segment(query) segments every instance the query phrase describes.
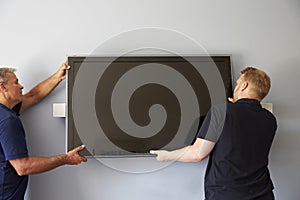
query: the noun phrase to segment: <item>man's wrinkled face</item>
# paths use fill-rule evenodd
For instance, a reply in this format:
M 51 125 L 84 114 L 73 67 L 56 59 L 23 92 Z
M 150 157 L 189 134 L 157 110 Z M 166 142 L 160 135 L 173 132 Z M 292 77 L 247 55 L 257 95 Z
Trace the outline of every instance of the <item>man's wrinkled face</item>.
M 4 85 L 6 89 L 7 93 L 7 99 L 11 102 L 19 103 L 22 99 L 22 91 L 23 87 L 19 82 L 17 77 L 14 73 L 10 72 L 7 73 L 8 80 Z

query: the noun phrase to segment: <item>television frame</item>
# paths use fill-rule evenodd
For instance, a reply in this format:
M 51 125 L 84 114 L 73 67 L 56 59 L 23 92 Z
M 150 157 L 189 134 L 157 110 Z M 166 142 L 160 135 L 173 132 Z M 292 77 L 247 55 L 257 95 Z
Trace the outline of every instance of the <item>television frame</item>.
M 72 98 L 73 85 L 76 78 L 76 72 L 75 63 L 81 63 L 88 59 L 89 61 L 94 62 L 109 61 L 114 61 L 118 58 L 118 62 L 135 62 L 139 61 L 152 63 L 163 62 L 165 61 L 170 62 L 182 62 L 182 60 L 187 58 L 186 62 L 192 60 L 197 62 L 206 61 L 212 61 L 215 63 L 219 70 L 223 70 L 220 75 L 226 74 L 226 79 L 224 83 L 225 91 L 227 97 L 232 96 L 232 74 L 231 55 L 188 55 L 183 57 L 179 56 L 161 55 L 135 55 L 133 56 L 126 56 L 122 57 L 112 56 L 68 56 L 68 65 L 72 67 L 69 71 L 68 69 L 66 85 L 67 83 L 67 95 L 66 134 L 66 151 L 68 151 L 79 145 L 83 144 L 82 143 L 76 129 L 74 122 L 72 111 Z M 113 152 L 108 154 L 94 154 L 90 152 L 85 148 L 80 154 L 84 156 L 103 157 L 119 157 L 154 156 L 146 152 L 138 153 L 140 152 L 124 152 L 120 153 L 116 151 L 115 154 Z M 192 136 L 188 136 L 193 138 L 192 142 L 196 139 L 197 131 Z M 203 121 L 203 117 L 198 125 L 198 131 Z M 228 67 L 225 69 L 223 69 L 218 66 L 224 66 Z

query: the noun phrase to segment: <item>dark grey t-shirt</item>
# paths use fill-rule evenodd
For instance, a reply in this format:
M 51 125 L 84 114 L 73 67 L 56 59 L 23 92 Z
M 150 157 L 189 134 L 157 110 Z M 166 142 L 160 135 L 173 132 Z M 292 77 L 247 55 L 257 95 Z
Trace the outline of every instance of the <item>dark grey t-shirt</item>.
M 268 157 L 271 146 L 277 127 L 276 120 L 272 113 L 261 107 L 260 101 L 252 99 L 241 99 L 234 103 L 229 103 L 212 107 L 208 113 L 198 134 L 198 138 L 200 138 L 216 142 L 215 146 L 210 155 L 205 177 L 205 195 L 207 200 L 231 200 L 252 199 L 257 198 L 273 191 L 273 187 L 268 168 Z

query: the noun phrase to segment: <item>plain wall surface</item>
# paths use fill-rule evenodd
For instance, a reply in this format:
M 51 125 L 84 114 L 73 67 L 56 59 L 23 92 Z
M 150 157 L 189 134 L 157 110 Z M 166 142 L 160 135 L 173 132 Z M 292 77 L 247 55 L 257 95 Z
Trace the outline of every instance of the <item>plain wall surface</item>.
M 232 54 L 233 78 L 234 83 L 245 65 L 254 65 L 266 71 L 272 79 L 272 88 L 264 102 L 273 102 L 273 111 L 278 121 L 278 130 L 270 154 L 270 169 L 275 187 L 276 199 L 293 200 L 300 198 L 300 193 L 298 184 L 300 177 L 299 143 L 300 139 L 300 106 L 297 102 L 300 97 L 299 86 L 300 64 L 300 0 L 274 0 L 252 1 L 238 0 L 218 1 L 204 0 L 182 1 L 176 0 L 156 1 L 135 0 L 123 1 L 119 0 L 103 1 L 90 0 L 84 1 L 56 0 L 32 1 L 0 0 L 0 65 L 8 65 L 17 67 L 17 75 L 26 92 L 36 84 L 54 73 L 70 54 L 89 53 L 110 38 L 123 32 L 146 27 L 154 27 L 176 31 L 188 36 L 203 46 L 211 54 Z M 77 166 L 64 166 L 47 173 L 31 176 L 26 197 L 27 200 L 59 200 L 63 199 L 114 200 L 146 200 L 185 199 L 194 200 L 203 199 L 203 178 L 207 161 L 199 163 L 173 163 L 159 170 L 145 173 L 127 173 L 112 168 L 91 158 L 88 163 Z M 29 151 L 31 155 L 47 156 L 65 153 L 65 119 L 52 117 L 52 104 L 65 102 L 65 83 L 61 83 L 46 99 L 25 112 L 21 116 L 26 132 Z M 152 158 L 126 159 L 111 160 L 121 168 L 130 165 L 140 165 L 157 162 Z M 125 47 L 134 41 L 125 41 L 124 43 L 111 47 L 112 51 Z M 184 52 L 190 53 L 194 51 L 191 47 L 182 45 L 180 49 Z M 170 47 L 178 45 L 175 40 L 166 42 Z M 153 42 L 160 41 L 159 36 L 153 36 Z

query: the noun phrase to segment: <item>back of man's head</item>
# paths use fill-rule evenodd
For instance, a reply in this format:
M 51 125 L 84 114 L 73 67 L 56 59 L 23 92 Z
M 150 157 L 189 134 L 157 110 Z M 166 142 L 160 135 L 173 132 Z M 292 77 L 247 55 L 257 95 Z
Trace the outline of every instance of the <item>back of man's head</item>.
M 251 90 L 255 93 L 256 93 L 257 97 L 261 100 L 267 95 L 269 91 L 271 86 L 271 82 L 270 78 L 265 72 L 254 67 L 246 67 L 246 68 L 241 71 L 241 72 L 243 76 L 243 80 L 248 82 L 249 83 L 250 83 Z

